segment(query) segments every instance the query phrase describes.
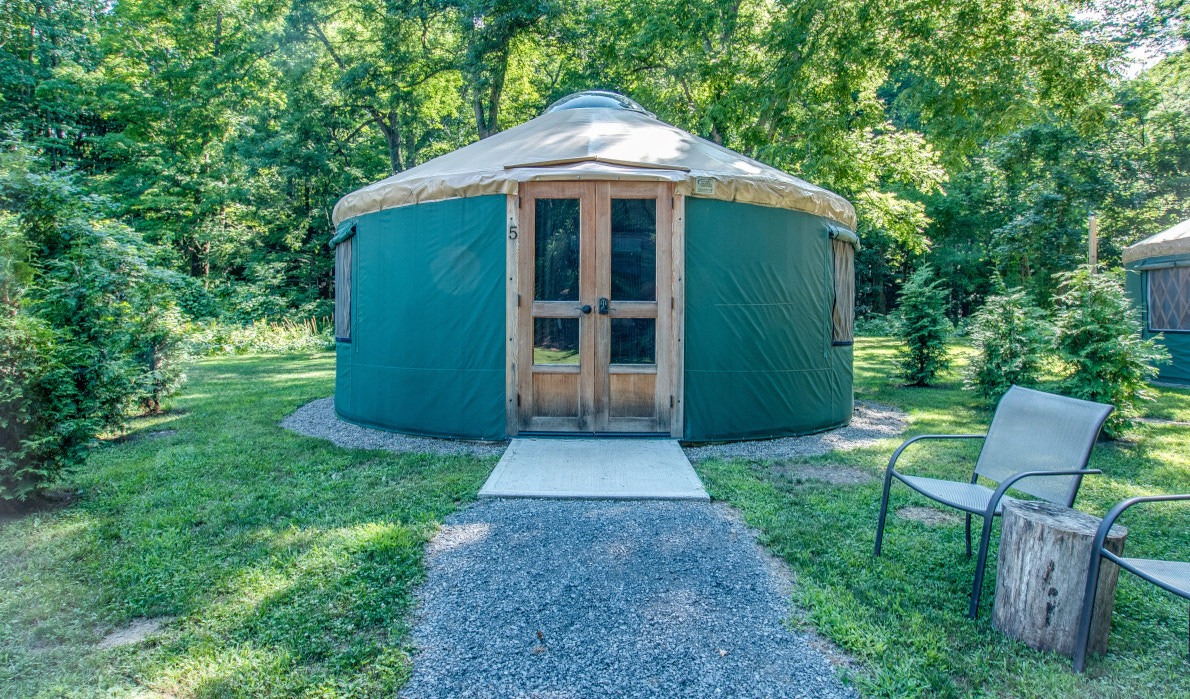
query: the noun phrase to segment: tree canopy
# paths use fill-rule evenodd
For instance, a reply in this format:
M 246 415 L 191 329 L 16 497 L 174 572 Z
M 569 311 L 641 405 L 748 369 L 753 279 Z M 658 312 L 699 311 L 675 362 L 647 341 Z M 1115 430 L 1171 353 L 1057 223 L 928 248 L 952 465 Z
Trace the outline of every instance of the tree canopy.
M 952 291 L 948 309 L 956 319 L 969 313 L 992 288 L 993 276 L 1027 289 L 1045 306 L 1056 291 L 1055 275 L 1083 262 L 1087 214 L 1099 212 L 1105 262 L 1115 262 L 1121 247 L 1190 215 L 1190 62 L 1185 51 L 1190 5 L 1183 0 L 991 0 L 977 4 L 926 0 L 528 0 L 182 0 L 11 0 L 0 6 L 0 119 L 10 139 L 35 150 L 51 170 L 73 171 L 84 194 L 111 201 L 111 215 L 152 246 L 152 263 L 195 279 L 179 302 L 190 317 L 217 316 L 239 322 L 329 315 L 331 298 L 330 211 L 338 196 L 531 118 L 553 100 L 579 89 L 607 88 L 627 94 L 673 124 L 837 191 L 856 203 L 865 248 L 857 261 L 859 312 L 887 312 L 912 270 L 929 262 Z

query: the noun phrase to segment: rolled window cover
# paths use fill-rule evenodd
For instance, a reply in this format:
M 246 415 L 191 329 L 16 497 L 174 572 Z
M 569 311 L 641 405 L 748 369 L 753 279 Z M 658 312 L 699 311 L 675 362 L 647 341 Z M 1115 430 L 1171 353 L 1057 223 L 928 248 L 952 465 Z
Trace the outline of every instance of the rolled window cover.
M 848 345 L 854 343 L 854 308 L 855 296 L 854 265 L 855 245 L 841 237 L 834 237 L 831 241 L 833 264 L 834 299 L 832 311 L 832 345 Z
M 352 264 L 353 260 L 353 249 L 354 237 L 339 242 L 335 248 L 334 290 L 335 294 L 335 341 L 349 343 L 351 339 Z

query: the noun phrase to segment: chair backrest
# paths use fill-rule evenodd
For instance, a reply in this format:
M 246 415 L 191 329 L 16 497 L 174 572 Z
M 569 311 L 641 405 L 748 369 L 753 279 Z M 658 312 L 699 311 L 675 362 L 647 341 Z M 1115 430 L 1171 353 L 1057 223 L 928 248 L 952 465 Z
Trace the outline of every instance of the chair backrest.
M 977 463 L 975 473 L 998 482 L 1018 472 L 1044 470 L 1072 470 L 1085 468 L 1103 423 L 1114 408 L 1108 405 L 1013 386 L 1003 397 L 998 405 Z M 1050 502 L 1068 507 L 1072 506 L 1081 481 L 1081 476 L 1027 478 L 1017 482 L 1012 488 Z

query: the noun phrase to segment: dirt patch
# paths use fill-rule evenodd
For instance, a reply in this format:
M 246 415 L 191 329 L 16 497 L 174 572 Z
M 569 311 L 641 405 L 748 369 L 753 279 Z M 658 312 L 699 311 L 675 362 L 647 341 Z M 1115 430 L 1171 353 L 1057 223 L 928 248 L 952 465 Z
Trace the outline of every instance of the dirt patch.
M 901 517 L 920 522 L 931 527 L 937 527 L 951 525 L 963 522 L 962 517 L 954 513 L 939 510 L 929 507 L 920 507 L 912 506 L 897 509 L 896 514 Z
M 1190 427 L 1190 422 L 1173 420 L 1153 417 L 1141 417 L 1136 419 L 1141 423 L 1157 425 L 1162 425 L 1183 426 Z
M 867 484 L 876 480 L 876 476 L 869 472 L 861 469 L 848 466 L 828 464 L 820 465 L 792 464 L 794 465 L 778 464 L 770 468 L 770 472 L 798 482 L 807 481 L 814 481 L 843 486 Z
M 115 629 L 108 633 L 96 646 L 100 649 L 110 649 L 140 643 L 157 631 L 171 619 L 164 617 L 148 619 L 138 619 L 123 627 Z
M 158 439 L 175 435 L 178 433 L 178 429 L 169 429 L 140 432 L 134 432 L 123 434 L 108 440 L 101 440 L 113 444 L 133 443 L 143 441 Z
M 65 508 L 74 503 L 78 493 L 74 491 L 50 491 L 36 494 L 22 501 L 0 499 L 0 522 L 16 519 L 35 513 L 50 512 Z

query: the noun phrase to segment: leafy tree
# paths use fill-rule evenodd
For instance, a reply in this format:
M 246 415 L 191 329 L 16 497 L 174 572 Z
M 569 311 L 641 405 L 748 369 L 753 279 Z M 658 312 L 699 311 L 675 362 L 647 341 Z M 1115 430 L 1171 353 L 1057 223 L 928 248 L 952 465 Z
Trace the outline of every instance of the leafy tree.
M 898 310 L 898 337 L 903 341 L 899 349 L 901 374 L 912 386 L 928 386 L 938 374 L 949 366 L 946 344 L 953 326 L 945 315 L 946 305 L 946 295 L 932 268 L 927 265 L 915 272 L 902 288 Z
M 88 446 L 101 430 L 118 426 L 135 405 L 155 410 L 180 381 L 172 347 L 177 338 L 176 309 L 164 286 L 154 283 L 153 270 L 141 255 L 148 247 L 130 228 L 104 217 L 100 202 L 83 196 L 69 171 L 49 171 L 22 147 L 9 144 L 0 161 L 0 248 L 18 258 L 0 268 L 5 306 L 0 311 L 0 489 L 0 499 L 26 499 L 65 470 L 79 465 Z
M 989 401 L 996 401 L 1014 385 L 1030 386 L 1035 384 L 1039 378 L 1041 363 L 1051 344 L 1053 329 L 1042 310 L 1031 302 L 1022 288 L 1002 289 L 998 293 L 987 298 L 983 306 L 969 319 L 968 326 L 970 340 L 976 352 L 965 372 L 965 388 L 975 391 Z
M 1120 281 L 1111 275 L 1093 273 L 1086 267 L 1060 275 L 1060 293 L 1056 300 L 1056 345 L 1058 356 L 1067 366 L 1067 375 L 1063 383 L 1064 391 L 1073 397 L 1115 405 L 1116 410 L 1105 425 L 1105 433 L 1116 438 L 1133 422 L 1139 402 L 1151 398 L 1145 389 L 1147 380 L 1157 375 L 1152 363 L 1169 360 L 1168 352 L 1152 339 L 1142 339 L 1142 328 L 1138 313 L 1126 296 Z

